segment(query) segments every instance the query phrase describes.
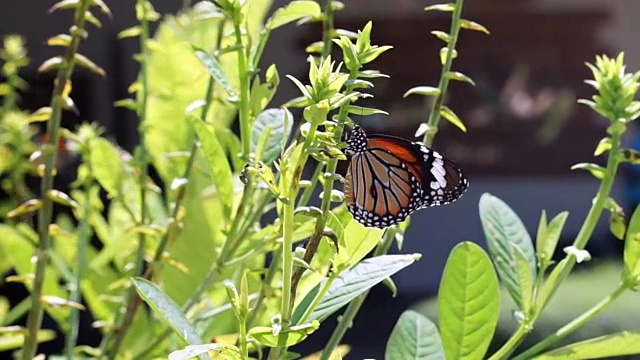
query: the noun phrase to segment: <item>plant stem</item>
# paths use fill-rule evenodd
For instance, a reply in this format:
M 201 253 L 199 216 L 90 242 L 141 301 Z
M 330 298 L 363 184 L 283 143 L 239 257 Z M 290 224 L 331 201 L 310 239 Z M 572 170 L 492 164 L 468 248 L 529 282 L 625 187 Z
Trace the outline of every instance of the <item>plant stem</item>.
M 140 191 L 140 219 L 138 220 L 141 225 L 145 224 L 147 220 L 146 191 L 148 176 L 148 157 L 145 140 L 146 128 L 145 130 L 149 88 L 148 83 L 148 58 L 149 22 L 147 19 L 147 14 L 142 14 L 140 21 L 141 32 L 139 38 L 139 43 L 141 55 L 140 81 L 141 87 L 138 100 L 139 144 L 137 148 L 138 152 L 138 165 L 140 169 L 139 181 Z M 127 332 L 134 320 L 140 300 L 134 287 L 130 285 L 126 297 L 126 309 L 124 315 L 120 324 L 115 326 L 115 338 L 112 345 L 109 349 L 107 357 L 113 359 L 115 358 L 124 339 Z M 146 239 L 144 234 L 140 233 L 138 239 L 138 246 L 136 256 L 136 262 L 134 272 L 134 277 L 142 274 L 144 267 L 144 254 Z M 147 9 L 144 5 L 145 0 L 138 0 L 141 9 Z
M 336 347 L 339 345 L 347 331 L 352 325 L 354 319 L 368 296 L 369 290 L 360 295 L 350 302 L 347 308 L 340 318 L 338 325 L 334 330 L 329 340 L 325 346 L 320 356 L 320 360 L 328 360 Z M 383 240 L 376 248 L 373 256 L 380 256 L 386 254 L 389 250 L 397 232 L 397 228 L 393 227 L 386 230 L 384 236 Z
M 247 50 L 242 40 L 242 33 L 238 16 L 234 16 L 233 22 L 237 48 L 239 48 L 237 52 L 238 60 L 240 88 L 239 118 L 241 139 L 244 159 L 248 161 L 251 150 L 250 145 L 252 130 L 250 120 L 250 115 L 249 96 L 251 76 L 250 71 L 248 68 L 248 61 Z
M 54 168 L 57 157 L 57 147 L 61 117 L 64 93 L 74 69 L 74 58 L 85 31 L 85 15 L 91 1 L 87 0 L 80 0 L 74 16 L 74 28 L 71 32 L 71 40 L 65 52 L 61 66 L 54 81 L 54 87 L 50 106 L 52 110 L 51 117 L 47 125 L 48 140 L 43 151 L 44 161 L 44 174 L 41 184 L 40 196 L 42 197 L 42 206 L 38 214 L 38 222 L 39 244 L 36 253 L 36 264 L 35 275 L 31 294 L 32 304 L 27 321 L 27 329 L 25 341 L 22 351 L 22 359 L 30 360 L 34 357 L 37 346 L 37 334 L 41 326 L 43 315 L 43 306 L 41 299 L 50 243 L 48 228 L 53 216 L 53 201 L 46 194 L 53 189 Z
M 438 130 L 438 126 L 441 110 L 443 105 L 449 82 L 447 75 L 451 70 L 453 59 L 453 55 L 460 31 L 460 23 L 463 4 L 464 0 L 456 0 L 455 4 L 455 8 L 452 14 L 450 31 L 449 36 L 448 49 L 446 58 L 442 68 L 438 87 L 440 91 L 435 97 L 434 103 L 427 123 L 428 127 L 423 138 L 423 142 L 426 146 L 431 147 Z
M 77 262 L 77 268 L 70 296 L 70 300 L 76 303 L 80 303 L 82 299 L 81 284 L 84 274 L 86 266 L 86 255 L 91 237 L 93 233 L 92 229 L 88 221 L 90 212 L 92 211 L 90 202 L 88 197 L 86 198 L 83 210 L 83 217 L 78 228 L 78 240 L 76 260 Z M 74 359 L 74 352 L 78 337 L 80 322 L 80 309 L 73 307 L 70 310 L 69 321 L 71 328 L 66 340 L 65 346 L 66 350 L 67 358 Z M 87 179 L 83 187 L 85 194 L 89 194 L 91 187 L 95 186 L 95 182 L 91 179 Z
M 334 23 L 334 17 L 333 0 L 325 0 L 325 4 L 323 22 L 323 34 L 322 39 L 323 43 L 322 58 L 328 57 L 331 53 L 333 42 L 332 42 Z
M 576 249 L 583 250 L 591 236 L 604 209 L 605 202 L 609 195 L 616 175 L 619 162 L 618 154 L 620 147 L 620 134 L 615 134 L 611 136 L 611 147 L 609 154 L 605 171 L 605 175 L 600 184 L 596 197 L 578 234 L 573 244 Z M 533 325 L 548 303 L 559 286 L 567 277 L 576 263 L 575 256 L 568 254 L 566 258 L 567 262 L 558 275 L 553 283 L 547 283 L 543 286 L 550 286 L 551 290 L 548 292 L 548 296 L 536 305 L 536 310 L 530 320 L 526 323 L 521 323 L 512 337 L 489 359 L 494 360 L 501 359 L 512 353 L 519 345 L 528 331 L 526 330 Z
M 609 295 L 584 313 L 538 343 L 524 352 L 515 357 L 514 360 L 522 360 L 531 358 L 555 343 L 573 332 L 599 314 L 611 304 L 628 289 L 628 286 L 624 284 L 620 284 L 618 288 L 616 289 Z
M 262 305 L 264 301 L 269 295 L 267 292 L 271 290 L 270 285 L 274 278 L 276 273 L 279 268 L 280 261 L 282 256 L 282 250 L 278 250 L 273 257 L 272 262 L 266 275 L 264 280 L 263 280 L 261 289 L 254 306 L 252 311 L 250 312 L 249 319 L 247 322 L 247 327 L 251 328 L 255 322 L 259 313 L 260 313 Z

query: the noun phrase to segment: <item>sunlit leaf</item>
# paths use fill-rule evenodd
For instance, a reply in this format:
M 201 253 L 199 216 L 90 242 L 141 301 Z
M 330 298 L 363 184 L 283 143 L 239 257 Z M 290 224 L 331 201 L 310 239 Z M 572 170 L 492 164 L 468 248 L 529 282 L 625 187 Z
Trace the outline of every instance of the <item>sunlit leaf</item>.
M 258 115 L 253 125 L 251 147 L 251 151 L 255 152 L 262 134 L 269 129 L 269 135 L 266 139 L 261 159 L 266 165 L 270 165 L 279 156 L 291 133 L 294 121 L 293 116 L 286 108 L 276 109 L 266 109 Z
M 606 170 L 601 166 L 596 164 L 590 163 L 579 163 L 579 164 L 572 165 L 571 170 L 577 170 L 575 169 L 585 170 L 589 171 L 592 175 L 598 179 L 603 179 L 606 173 Z
M 493 336 L 498 320 L 500 304 L 498 280 L 488 255 L 476 244 L 469 242 L 463 242 L 454 247 L 446 263 L 438 294 L 439 326 L 447 359 L 480 359 L 484 357 Z
M 444 4 L 437 4 L 425 7 L 423 11 L 434 11 L 451 12 L 455 10 L 455 3 L 448 3 Z
M 619 356 L 640 354 L 640 332 L 624 331 L 587 340 L 571 344 L 551 351 L 541 355 L 536 356 L 535 360 L 569 360 L 588 359 L 611 358 Z
M 454 80 L 468 83 L 474 86 L 475 86 L 475 82 L 469 77 L 463 73 L 454 71 L 450 71 L 445 74 L 445 77 Z
M 638 282 L 640 274 L 640 205 L 638 205 L 630 218 L 627 234 L 625 241 L 624 252 L 625 275 L 630 281 Z
M 281 337 L 285 338 L 284 342 L 286 346 L 292 346 L 301 342 L 309 335 L 319 328 L 321 322 L 315 320 L 307 324 L 295 325 L 287 329 L 281 331 L 276 335 L 271 327 L 259 326 L 261 327 L 255 327 L 249 330 L 249 335 L 262 345 L 270 347 L 277 347 Z
M 543 211 L 540 222 L 536 239 L 536 247 L 537 255 L 541 264 L 547 264 L 552 260 L 563 228 L 569 213 L 566 211 L 559 213 L 550 223 L 546 224 L 546 213 Z
M 342 240 L 339 245 L 340 247 L 333 262 L 336 269 L 347 269 L 356 264 L 366 256 L 378 243 L 384 232 L 382 229 L 366 227 L 352 219 L 346 226 L 343 233 Z
M 450 108 L 446 106 L 442 106 L 440 113 L 445 119 L 457 127 L 464 132 L 468 132 L 467 131 L 466 127 L 462 121 Z
M 221 85 L 228 95 L 232 97 L 236 96 L 236 92 L 235 90 L 227 78 L 227 76 L 222 68 L 222 67 L 215 57 L 208 52 L 196 46 L 193 46 L 193 50 L 195 54 L 204 66 L 208 73 L 215 79 L 217 83 Z
M 410 89 L 406 91 L 403 95 L 403 97 L 406 97 L 414 94 L 419 95 L 432 96 L 436 96 L 440 94 L 440 89 L 436 87 L 424 86 L 419 86 Z
M 115 197 L 121 193 L 123 180 L 123 166 L 117 148 L 104 138 L 99 137 L 94 139 L 90 145 L 90 160 L 93 173 L 100 185 L 111 195 Z
M 321 9 L 318 3 L 314 1 L 309 1 L 304 0 L 300 1 L 293 1 L 283 7 L 276 10 L 266 23 L 266 28 L 272 30 L 289 23 L 306 17 L 316 18 L 320 16 L 321 12 Z
M 190 345 L 187 346 L 183 349 L 174 351 L 168 355 L 168 360 L 187 360 L 200 355 L 205 354 L 210 351 L 215 351 L 218 358 L 222 357 L 226 360 L 241 360 L 242 358 L 240 351 L 237 347 L 233 345 L 213 343 L 214 344 Z
M 473 21 L 472 21 L 465 19 L 461 19 L 460 22 L 460 26 L 464 29 L 472 30 L 474 31 L 478 31 L 486 34 L 489 35 L 490 33 L 488 29 L 482 25 Z
M 23 330 L 10 333 L 5 332 L 2 334 L 0 334 L 0 351 L 7 351 L 20 348 L 23 346 L 25 338 L 25 332 Z M 47 329 L 45 330 L 38 330 L 36 338 L 37 342 L 41 343 L 50 341 L 56 338 L 56 331 Z

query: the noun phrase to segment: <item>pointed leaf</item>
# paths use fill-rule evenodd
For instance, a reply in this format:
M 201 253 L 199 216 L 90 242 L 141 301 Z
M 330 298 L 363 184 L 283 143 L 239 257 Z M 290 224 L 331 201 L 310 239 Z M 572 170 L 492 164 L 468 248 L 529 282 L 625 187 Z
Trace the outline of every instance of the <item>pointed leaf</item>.
M 140 26 L 135 25 L 137 26 L 130 27 L 123 30 L 118 33 L 117 36 L 118 39 L 122 39 L 126 38 L 135 37 L 139 36 L 141 34 L 141 30 Z
M 446 360 L 441 338 L 438 332 L 436 325 L 424 316 L 412 310 L 407 310 L 401 315 L 393 329 L 387 344 L 384 359 L 387 360 Z
M 450 40 L 450 36 L 448 33 L 441 31 L 434 31 L 436 30 L 430 32 L 439 39 L 448 44 Z
M 61 65 L 63 61 L 62 57 L 58 56 L 56 56 L 46 60 L 38 67 L 37 72 L 39 73 L 43 73 L 51 70 L 56 69 Z
M 409 89 L 403 94 L 403 98 L 413 94 L 429 96 L 436 96 L 440 94 L 440 89 L 436 87 L 424 86 L 420 86 Z
M 598 179 L 603 179 L 606 173 L 606 170 L 601 166 L 596 164 L 590 163 L 579 163 L 579 164 L 572 165 L 571 170 L 577 170 L 575 169 L 585 170 L 589 171 L 592 175 Z
M 640 205 L 638 205 L 630 218 L 627 234 L 625 241 L 624 252 L 625 276 L 636 284 L 640 275 Z
M 227 93 L 231 97 L 236 97 L 236 91 L 228 80 L 226 75 L 220 64 L 215 57 L 205 50 L 200 48 L 196 46 L 191 46 L 195 54 L 204 66 L 207 71 L 213 78 Z
M 156 285 L 145 279 L 140 277 L 135 277 L 132 281 L 139 295 L 164 322 L 184 341 L 191 345 L 199 345 L 204 343 L 196 331 L 189 322 L 178 305 L 161 290 Z M 204 358 L 208 359 L 209 355 L 203 354 Z
M 321 15 L 321 9 L 318 3 L 314 1 L 292 1 L 287 5 L 275 11 L 273 15 L 268 20 L 265 27 L 270 30 L 272 30 L 289 23 L 306 17 L 317 18 Z
M 522 310 L 522 299 L 520 293 L 519 277 L 516 268 L 515 257 L 511 244 L 515 245 L 521 250 L 528 260 L 534 280 L 536 276 L 536 259 L 532 241 L 523 223 L 514 211 L 505 202 L 490 194 L 486 193 L 481 196 L 479 204 L 480 217 L 490 253 L 501 281 L 508 291 L 518 308 Z
M 452 71 L 445 73 L 445 77 L 454 80 L 468 83 L 474 86 L 475 86 L 475 83 L 471 78 L 460 72 Z
M 593 155 L 598 156 L 602 154 L 611 149 L 612 144 L 611 143 L 611 139 L 610 137 L 606 137 L 602 139 L 601 139 L 596 148 Z
M 70 35 L 66 34 L 59 34 L 57 35 L 52 37 L 48 39 L 47 38 L 46 44 L 50 46 L 61 46 L 65 47 L 69 45 L 72 39 Z
M 188 115 L 189 121 L 193 127 L 202 145 L 204 155 L 211 169 L 212 175 L 212 180 L 216 186 L 219 198 L 223 205 L 224 211 L 226 218 L 230 217 L 233 199 L 233 176 L 223 148 L 212 131 L 210 131 L 201 119 L 194 115 Z
M 336 279 L 331 284 L 328 290 L 312 313 L 307 321 L 316 319 L 322 321 L 356 297 L 395 273 L 410 265 L 421 256 L 417 254 L 411 255 L 385 255 L 372 258 L 366 259 L 359 263 L 350 270 L 343 273 Z
M 469 242 L 463 242 L 454 247 L 446 263 L 438 294 L 439 326 L 447 359 L 480 359 L 484 357 L 493 336 L 497 324 L 499 313 L 499 291 L 498 280 L 488 255 L 476 244 Z
M 31 114 L 29 115 L 27 120 L 29 123 L 40 122 L 48 121 L 50 119 L 52 112 L 52 108 L 50 107 L 42 107 L 37 110 Z
M 250 336 L 262 345 L 270 347 L 274 347 L 278 346 L 280 336 L 285 338 L 284 342 L 286 346 L 293 346 L 303 341 L 309 335 L 319 328 L 320 324 L 319 320 L 313 320 L 311 323 L 296 325 L 281 331 L 274 335 L 274 329 L 271 327 L 262 326 L 253 328 L 249 330 L 249 336 Z
M 360 106 L 353 105 L 349 105 L 348 108 L 348 112 L 357 115 L 366 116 L 375 114 L 379 114 L 388 115 L 388 112 L 381 110 L 373 108 L 369 108 Z
M 92 61 L 83 55 L 78 53 L 77 52 L 74 56 L 74 62 L 78 65 L 87 69 L 101 76 L 105 76 L 106 74 L 104 70 Z
M 571 344 L 538 356 L 534 359 L 539 360 L 569 360 L 588 359 L 611 358 L 619 356 L 640 354 L 640 332 L 625 331 L 617 333 L 603 336 Z
M 482 32 L 488 35 L 490 34 L 489 30 L 487 28 L 480 24 L 473 21 L 467 20 L 465 19 L 461 19 L 460 26 L 464 29 L 465 29 Z
M 527 257 L 524 254 L 515 244 L 511 244 L 513 253 L 515 256 L 515 261 L 516 269 L 519 281 L 519 291 L 522 302 L 522 310 L 526 317 L 532 309 L 533 299 L 533 291 L 534 281 Z
M 118 151 L 113 144 L 104 138 L 99 137 L 92 141 L 90 147 L 90 161 L 94 176 L 100 184 L 111 196 L 116 197 L 121 193 L 123 177 L 123 166 Z
M 453 3 L 447 3 L 445 4 L 437 4 L 425 7 L 423 11 L 434 11 L 451 12 L 455 10 L 455 4 Z
M 274 108 L 265 110 L 258 115 L 254 123 L 251 142 L 251 151 L 256 152 L 261 135 L 269 129 L 269 135 L 266 139 L 264 147 L 264 151 L 261 158 L 257 159 L 262 161 L 267 165 L 272 164 L 279 156 L 288 140 L 291 133 L 294 121 L 293 116 L 286 108 L 278 109 Z
M 467 131 L 466 127 L 462 121 L 450 108 L 446 106 L 442 106 L 441 110 L 441 114 L 444 118 L 464 132 L 466 133 Z
M 242 358 L 240 351 L 236 346 L 228 344 L 223 344 L 209 343 L 211 344 L 193 345 L 188 345 L 183 349 L 174 351 L 170 353 L 168 359 L 171 360 L 187 360 L 199 355 L 204 354 L 210 351 L 214 351 L 221 357 L 226 360 L 241 360 Z
M 57 10 L 66 9 L 73 9 L 77 8 L 81 1 L 77 0 L 63 0 L 54 4 L 47 12 L 51 13 Z
M 546 224 L 546 214 L 543 210 L 543 214 L 541 218 L 536 241 L 537 256 L 541 264 L 548 264 L 552 259 L 554 254 L 563 228 L 569 213 L 566 211 L 559 213 L 550 223 Z

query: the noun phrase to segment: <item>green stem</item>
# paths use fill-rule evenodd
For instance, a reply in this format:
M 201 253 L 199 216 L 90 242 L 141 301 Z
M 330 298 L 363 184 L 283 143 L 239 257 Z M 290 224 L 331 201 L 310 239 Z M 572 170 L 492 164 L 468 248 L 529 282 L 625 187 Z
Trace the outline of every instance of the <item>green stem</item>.
M 440 91 L 435 98 L 434 104 L 427 123 L 428 127 L 423 138 L 423 143 L 427 146 L 431 147 L 438 130 L 438 126 L 440 115 L 444 100 L 448 87 L 449 79 L 446 75 L 451 71 L 453 60 L 453 55 L 458 38 L 461 26 L 460 25 L 461 16 L 464 0 L 456 0 L 455 8 L 452 14 L 452 18 L 450 30 L 447 55 L 444 64 L 442 68 L 438 87 Z
M 509 340 L 495 353 L 488 360 L 495 360 L 507 358 L 515 349 L 520 343 L 524 337 L 528 333 L 527 324 L 521 323 L 516 330 Z
M 267 297 L 271 295 L 269 293 L 271 290 L 271 285 L 279 267 L 280 262 L 282 255 L 282 250 L 278 250 L 273 257 L 272 263 L 271 263 L 268 271 L 262 284 L 260 292 L 252 311 L 250 312 L 249 319 L 247 323 L 248 328 L 251 328 L 254 324 L 257 318 L 260 313 L 262 306 Z
M 93 233 L 92 229 L 88 221 L 91 210 L 91 202 L 86 198 L 83 210 L 83 217 L 78 228 L 78 240 L 76 260 L 77 268 L 70 296 L 70 300 L 76 303 L 80 303 L 82 299 L 81 284 L 84 274 L 86 266 L 86 255 L 91 237 Z M 78 337 L 80 322 L 80 309 L 76 308 L 70 308 L 69 322 L 71 326 L 70 332 L 66 339 L 65 346 L 68 359 L 74 359 L 74 352 Z M 85 194 L 89 194 L 92 186 L 95 186 L 93 179 L 87 179 L 83 187 Z
M 323 43 L 322 58 L 327 58 L 331 53 L 332 46 L 333 44 L 332 40 L 334 24 L 334 10 L 332 5 L 333 1 L 331 0 L 325 0 L 325 4 L 323 22 L 323 32 L 322 39 Z
M 139 43 L 141 54 L 141 65 L 139 78 L 141 85 L 141 89 L 139 93 L 138 104 L 139 135 L 140 139 L 138 147 L 138 159 L 140 170 L 139 180 L 140 192 L 140 216 L 139 223 L 143 225 L 147 222 L 146 192 L 148 176 L 148 156 L 146 146 L 145 133 L 146 119 L 148 100 L 149 79 L 148 78 L 148 56 L 149 22 L 145 13 L 140 20 L 141 32 L 139 38 Z M 137 293 L 134 287 L 130 286 L 127 293 L 126 298 L 125 312 L 120 324 L 115 326 L 115 338 L 111 346 L 108 351 L 108 358 L 115 358 L 124 339 L 126 334 L 134 320 L 138 307 L 139 301 Z M 141 233 L 138 237 L 138 246 L 136 256 L 136 263 L 134 271 L 134 276 L 142 275 L 144 267 L 144 253 L 146 241 L 145 235 Z M 144 5 L 145 0 L 138 0 L 139 8 L 147 9 Z
M 239 323 L 239 327 L 240 337 L 239 342 L 241 354 L 243 360 L 249 359 L 248 345 L 247 328 L 246 317 L 242 319 L 241 319 Z
M 243 158 L 248 161 L 251 150 L 250 147 L 251 136 L 252 130 L 250 120 L 249 96 L 251 76 L 249 69 L 248 70 L 247 51 L 242 39 L 242 33 L 238 16 L 234 16 L 233 23 L 236 40 L 236 44 L 239 48 L 237 52 L 240 83 L 240 93 L 239 114 L 240 130 L 243 153 Z
M 360 295 L 350 302 L 347 308 L 340 318 L 338 325 L 334 330 L 329 340 L 323 349 L 319 360 L 328 360 L 336 347 L 339 345 L 347 331 L 352 325 L 354 319 L 368 296 L 369 290 L 366 291 L 366 292 Z M 376 248 L 373 256 L 380 256 L 386 254 L 389 250 L 395 238 L 397 228 L 393 227 L 386 230 L 384 236 L 383 240 Z
M 91 1 L 87 0 L 80 0 L 79 6 L 75 9 L 74 24 L 71 34 L 72 38 L 65 52 L 62 64 L 58 71 L 55 81 L 50 106 L 52 110 L 51 117 L 47 125 L 48 140 L 43 152 L 44 160 L 44 174 L 41 184 L 40 196 L 42 197 L 42 206 L 38 214 L 38 224 L 39 242 L 36 254 L 36 262 L 35 275 L 31 294 L 32 304 L 27 320 L 27 331 L 22 353 L 22 359 L 31 360 L 35 355 L 37 344 L 37 334 L 41 326 L 43 315 L 43 306 L 40 300 L 42 295 L 45 274 L 50 246 L 50 241 L 48 228 L 53 216 L 53 203 L 47 193 L 53 189 L 54 168 L 57 157 L 57 148 L 61 118 L 62 106 L 65 100 L 63 98 L 66 86 L 74 70 L 74 59 L 79 45 L 85 33 L 85 14 L 90 5 Z
M 578 234 L 573 244 L 576 249 L 580 250 L 584 249 L 593 232 L 604 209 L 605 202 L 609 195 L 616 175 L 619 163 L 618 154 L 620 147 L 620 134 L 615 134 L 611 136 L 611 146 L 604 177 L 600 184 L 596 197 Z M 550 286 L 552 290 L 545 291 L 548 295 L 538 304 L 536 304 L 536 310 L 530 320 L 525 324 L 520 324 L 519 328 L 509 340 L 491 358 L 491 360 L 501 359 L 512 353 L 520 344 L 526 334 L 528 329 L 533 325 L 548 303 L 559 286 L 567 277 L 576 263 L 575 256 L 568 254 L 566 258 L 567 262 L 558 275 L 553 283 L 546 283 L 544 287 Z
M 515 357 L 514 360 L 520 360 L 529 359 L 533 357 L 573 332 L 588 322 L 605 309 L 629 288 L 624 284 L 620 284 L 618 288 L 616 289 L 609 295 L 594 306 L 575 319 L 564 326 L 549 336 L 539 342 L 524 352 Z

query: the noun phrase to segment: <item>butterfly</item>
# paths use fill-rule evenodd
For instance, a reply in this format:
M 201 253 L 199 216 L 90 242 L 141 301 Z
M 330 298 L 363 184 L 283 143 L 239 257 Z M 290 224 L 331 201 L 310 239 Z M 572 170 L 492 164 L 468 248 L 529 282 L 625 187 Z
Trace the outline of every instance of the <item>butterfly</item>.
M 367 135 L 362 128 L 356 125 L 348 135 L 345 155 L 350 157 L 349 164 L 345 178 L 344 191 L 345 199 L 348 209 L 356 221 L 368 227 L 384 228 L 403 221 L 417 209 L 448 204 L 458 199 L 468 188 L 469 182 L 458 167 L 451 161 L 424 145 L 389 135 Z

